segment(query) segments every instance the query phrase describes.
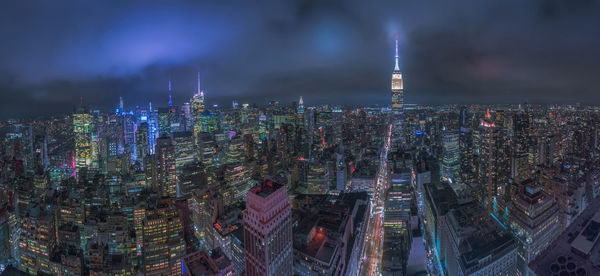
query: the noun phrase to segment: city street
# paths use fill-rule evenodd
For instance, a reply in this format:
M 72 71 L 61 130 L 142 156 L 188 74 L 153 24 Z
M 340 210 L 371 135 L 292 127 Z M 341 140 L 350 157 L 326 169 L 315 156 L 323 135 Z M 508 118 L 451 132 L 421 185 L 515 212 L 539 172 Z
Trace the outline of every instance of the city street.
M 385 195 L 386 191 L 389 186 L 389 181 L 387 163 L 387 158 L 390 146 L 391 130 L 391 126 L 390 124 L 386 141 L 381 153 L 381 159 L 380 168 L 378 172 L 376 184 L 371 201 L 370 218 L 367 226 L 367 230 L 364 255 L 362 259 L 363 261 L 361 268 L 361 275 L 381 275 L 381 258 L 383 251 L 383 228 Z

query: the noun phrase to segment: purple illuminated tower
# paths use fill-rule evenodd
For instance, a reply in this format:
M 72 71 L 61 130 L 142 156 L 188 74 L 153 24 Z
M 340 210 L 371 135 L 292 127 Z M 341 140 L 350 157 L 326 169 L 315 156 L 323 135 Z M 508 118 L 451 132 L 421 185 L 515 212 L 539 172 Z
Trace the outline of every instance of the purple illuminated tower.
M 246 205 L 247 209 L 243 212 L 244 228 L 245 271 L 247 276 L 272 275 L 293 275 L 293 258 L 291 212 L 291 208 L 288 202 L 288 197 L 285 186 L 268 179 L 263 181 L 248 191 Z

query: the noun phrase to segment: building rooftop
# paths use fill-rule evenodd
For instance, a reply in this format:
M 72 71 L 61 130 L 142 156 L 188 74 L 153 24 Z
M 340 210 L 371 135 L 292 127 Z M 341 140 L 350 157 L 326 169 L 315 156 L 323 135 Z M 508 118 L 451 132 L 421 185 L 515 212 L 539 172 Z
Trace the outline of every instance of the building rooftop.
M 182 258 L 183 266 L 183 274 L 196 276 L 205 275 L 218 275 L 219 269 L 216 262 L 210 257 L 206 251 L 202 250 L 201 251 L 197 251 L 187 255 Z
M 448 214 L 448 223 L 461 238 L 460 251 L 460 263 L 464 271 L 468 271 L 475 267 L 487 264 L 486 259 L 490 258 L 494 260 L 498 259 L 517 247 L 517 243 L 513 235 L 506 230 L 505 226 L 494 220 L 482 207 L 475 203 L 469 203 L 451 210 Z
M 600 275 L 600 242 L 598 242 L 600 234 L 600 200 L 594 200 L 562 233 L 559 237 L 552 242 L 536 259 L 529 264 L 529 268 L 539 276 L 564 275 L 575 275 L 579 276 L 590 275 Z
M 298 226 L 294 228 L 294 250 L 302 256 L 312 258 L 324 264 L 333 265 L 336 260 L 335 256 L 343 254 L 342 250 L 346 243 L 351 242 L 346 240 L 345 234 L 348 229 L 345 227 L 357 227 L 351 223 L 356 220 L 353 216 L 353 210 L 358 209 L 355 216 L 363 218 L 366 208 L 359 208 L 367 205 L 361 202 L 368 198 L 367 193 L 362 193 L 350 193 L 337 196 L 331 195 L 299 195 L 296 201 L 297 205 L 294 210 L 294 215 L 298 220 Z
M 249 190 L 251 192 L 264 198 L 268 197 L 269 195 L 273 193 L 281 187 L 283 187 L 283 185 L 269 179 L 267 179 L 262 181 L 257 185 Z

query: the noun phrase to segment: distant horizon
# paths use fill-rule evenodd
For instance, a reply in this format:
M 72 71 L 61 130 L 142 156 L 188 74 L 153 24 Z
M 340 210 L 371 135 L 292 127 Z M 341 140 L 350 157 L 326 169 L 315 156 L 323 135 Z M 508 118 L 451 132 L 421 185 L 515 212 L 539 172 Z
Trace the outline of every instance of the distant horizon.
M 485 107 L 504 106 L 508 106 L 515 107 L 519 105 L 528 104 L 534 107 L 563 106 L 577 106 L 589 108 L 600 108 L 600 104 L 596 105 L 579 103 L 528 103 L 439 103 L 424 104 L 414 103 L 404 103 L 404 106 L 417 106 L 430 107 L 451 106 L 455 107 L 464 106 L 481 106 Z M 13 117 L 0 119 L 4 123 L 14 120 L 18 122 L 25 121 L 33 121 L 72 115 L 79 105 L 73 105 L 70 112 L 58 112 L 55 114 L 48 114 L 31 117 Z M 340 107 L 344 109 L 359 109 L 363 107 L 372 108 L 390 108 L 391 104 L 375 104 L 377 103 L 363 105 L 357 104 L 338 104 L 322 103 L 324 104 L 304 105 L 305 108 L 325 106 Z M 115 113 L 115 108 L 111 109 L 102 109 L 90 107 L 84 103 L 84 107 L 86 108 L 86 112 L 90 113 L 98 111 L 102 114 L 108 114 Z M 212 105 L 206 105 L 206 110 L 220 110 L 224 111 L 233 110 L 231 101 L 228 105 L 215 107 Z M 251 106 L 255 105 L 259 109 L 267 107 L 268 103 L 260 105 L 254 103 L 238 102 L 240 109 L 242 104 L 248 104 Z M 147 110 L 148 105 L 142 107 L 141 105 L 137 105 L 132 109 L 125 108 L 124 113 L 135 111 L 135 107 L 146 108 Z M 294 102 L 284 102 L 278 101 L 282 107 L 291 107 Z M 153 104 L 153 109 L 157 110 L 160 108 L 168 108 L 168 105 L 156 106 Z M 179 107 L 183 106 L 175 103 L 174 102 L 173 106 Z

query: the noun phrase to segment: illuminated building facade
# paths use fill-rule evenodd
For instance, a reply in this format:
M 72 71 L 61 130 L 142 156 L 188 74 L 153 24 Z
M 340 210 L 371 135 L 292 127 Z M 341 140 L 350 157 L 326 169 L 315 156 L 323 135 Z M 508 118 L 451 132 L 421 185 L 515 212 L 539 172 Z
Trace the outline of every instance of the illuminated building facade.
M 191 132 L 179 132 L 173 134 L 174 145 L 176 160 L 176 164 L 178 175 L 180 175 L 182 168 L 188 165 L 192 164 L 196 162 L 196 151 L 193 133 Z
M 158 191 L 161 196 L 167 196 L 173 198 L 177 197 L 177 186 L 176 163 L 175 148 L 172 139 L 169 137 L 161 137 L 157 140 L 156 159 L 157 183 L 158 187 Z
M 474 183 L 476 180 L 476 169 L 474 161 L 473 144 L 473 132 L 471 128 L 461 127 L 459 137 L 460 159 L 460 175 L 462 183 Z
M 460 162 L 459 134 L 460 132 L 449 130 L 444 130 L 442 136 L 443 150 L 442 154 L 441 171 L 441 177 L 448 179 L 453 182 L 457 182 L 461 179 L 459 178 Z
M 526 271 L 526 265 L 530 262 L 552 243 L 552 241 L 561 233 L 560 222 L 560 215 L 559 208 L 554 199 L 543 190 L 543 187 L 537 185 L 531 180 L 527 180 L 520 188 L 515 199 L 511 203 L 509 207 L 509 211 L 512 227 L 515 231 L 517 237 L 521 242 L 522 247 L 519 253 L 521 271 Z
M 167 199 L 153 202 L 154 206 L 148 206 L 145 212 L 145 217 L 143 221 L 143 244 L 142 248 L 143 270 L 146 275 L 182 275 L 181 259 L 185 252 L 185 243 L 183 229 L 183 221 L 179 216 L 173 205 Z
M 309 168 L 307 180 L 307 188 L 309 194 L 326 194 L 329 190 L 329 171 L 325 163 L 316 162 L 309 165 Z
M 512 167 L 512 177 L 517 183 L 529 178 L 529 165 L 529 151 L 530 119 L 529 114 L 522 110 L 518 110 L 514 115 L 513 120 L 513 144 Z
M 50 256 L 56 244 L 55 225 L 52 216 L 42 210 L 36 205 L 29 210 L 30 212 L 29 216 L 24 217 L 22 222 L 21 231 L 18 241 L 19 259 L 19 269 L 33 275 L 40 273 L 47 273 L 51 274 L 52 270 L 50 264 Z
M 130 152 L 126 152 L 132 155 L 132 159 L 138 157 L 134 155 L 134 150 L 136 145 L 135 140 L 136 136 L 135 131 L 136 133 L 136 128 L 135 119 L 132 113 L 123 113 L 123 132 L 124 146 L 130 149 Z
M 395 148 L 399 146 L 403 141 L 404 137 L 404 100 L 403 83 L 402 74 L 399 67 L 398 40 L 396 40 L 395 55 L 395 65 L 394 70 L 392 76 L 392 84 L 391 82 L 392 93 L 392 147 Z
M 267 179 L 263 181 L 249 191 L 247 195 L 246 209 L 243 214 L 244 222 L 244 232 L 245 270 L 246 275 L 251 276 L 268 275 L 293 275 L 293 257 L 291 211 L 285 186 Z
M 383 224 L 384 232 L 384 245 L 382 264 L 383 271 L 407 271 L 407 263 L 412 241 L 411 224 L 410 220 L 411 216 L 411 182 L 412 177 L 410 171 L 406 171 L 399 173 L 395 173 L 391 175 L 390 185 L 384 207 L 384 220 Z
M 213 112 L 206 110 L 201 114 L 201 131 L 211 133 L 219 129 L 219 121 L 217 116 L 218 115 Z
M 78 172 L 83 168 L 89 168 L 92 163 L 92 147 L 91 145 L 92 121 L 91 115 L 83 109 L 73 114 L 73 129 L 75 145 L 75 166 Z
M 204 94 L 200 87 L 200 76 L 198 72 L 198 77 L 197 92 L 193 96 L 191 100 L 191 115 L 193 123 L 193 132 L 196 139 L 196 143 L 198 143 L 199 135 L 202 130 L 202 113 L 205 111 Z
M 497 203 L 503 204 L 506 184 L 510 176 L 510 157 L 509 153 L 510 149 L 505 129 L 497 114 L 497 120 L 493 121 L 488 109 L 485 119 L 481 119 L 476 138 L 477 164 L 479 190 L 476 198 L 491 211 L 496 212 Z
M 146 156 L 150 154 L 150 151 L 149 126 L 147 122 L 142 122 L 137 129 L 136 134 L 136 149 L 137 159 L 141 164 L 145 163 L 143 161 Z

